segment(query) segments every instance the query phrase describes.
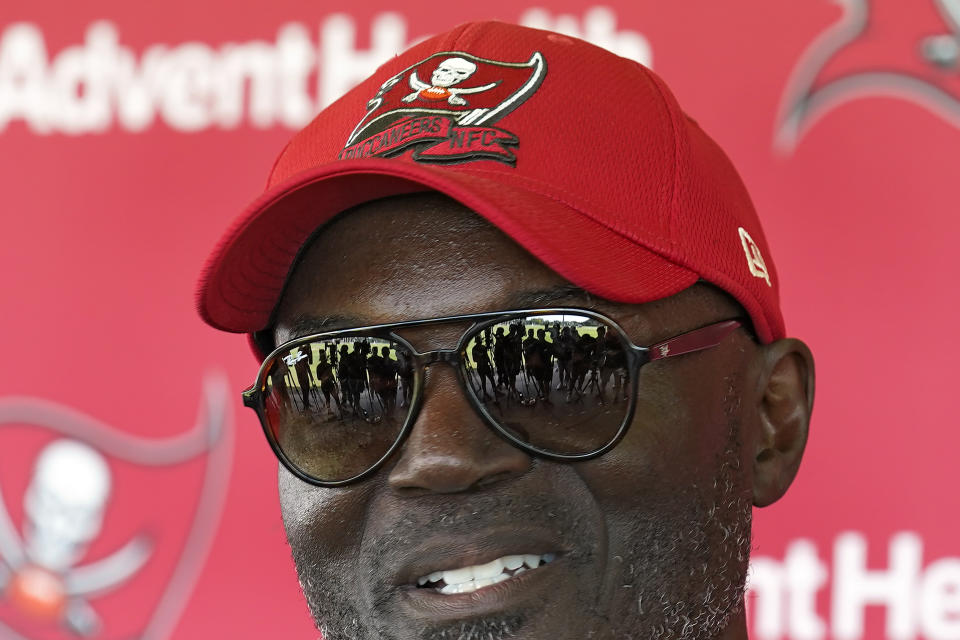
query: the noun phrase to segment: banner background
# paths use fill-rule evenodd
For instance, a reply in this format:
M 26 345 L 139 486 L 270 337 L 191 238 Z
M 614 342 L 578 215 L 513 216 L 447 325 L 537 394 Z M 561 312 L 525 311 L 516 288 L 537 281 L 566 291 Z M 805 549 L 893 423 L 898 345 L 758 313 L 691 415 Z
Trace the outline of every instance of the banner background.
M 762 0 L 610 3 L 599 9 L 577 3 L 448 5 L 423 2 L 355 4 L 346 15 L 334 5 L 288 1 L 246 4 L 176 0 L 149 6 L 112 0 L 74 4 L 6 1 L 0 16 L 0 178 L 3 238 L 0 243 L 2 396 L 32 396 L 74 409 L 128 434 L 161 439 L 185 432 L 197 419 L 205 376 L 224 371 L 229 382 L 235 440 L 226 502 L 209 552 L 171 637 L 315 637 L 286 547 L 276 499 L 276 465 L 253 414 L 239 407 L 239 391 L 252 381 L 257 367 L 242 338 L 210 331 L 195 315 L 192 291 L 206 256 L 234 217 L 262 188 L 270 165 L 299 120 L 406 44 L 468 19 L 496 18 L 562 28 L 643 58 L 670 84 L 681 103 L 726 150 L 742 174 L 761 215 L 779 272 L 788 334 L 807 340 L 817 359 L 818 391 L 810 442 L 797 482 L 781 503 L 756 512 L 755 553 L 764 571 L 750 604 L 755 638 L 960 638 L 960 550 L 958 543 L 956 363 L 960 357 L 956 195 L 960 66 L 924 58 L 926 38 L 957 33 L 938 0 L 771 3 Z M 148 618 L 194 516 L 201 470 L 190 466 L 161 485 L 145 484 L 140 507 L 125 509 L 137 471 L 113 464 L 116 491 L 88 560 L 104 557 L 144 527 L 152 531 L 163 563 L 91 602 L 103 619 L 103 639 Z M 72 86 L 58 56 L 85 43 L 90 27 L 105 20 L 142 70 L 151 47 L 171 65 L 156 73 L 137 128 L 123 122 L 115 95 L 92 126 L 65 112 Z M 291 23 L 305 35 L 303 87 L 290 89 L 288 108 L 249 77 L 237 101 L 201 95 L 193 116 L 177 107 L 180 67 L 216 69 L 231 44 L 258 41 L 279 52 L 280 32 Z M 23 423 L 0 431 L 0 491 L 12 521 L 22 529 L 23 497 L 46 428 Z M 783 106 L 808 76 L 816 87 L 821 70 L 826 93 L 793 145 L 778 144 Z M 33 637 L 70 637 L 52 625 L 25 621 L 22 612 L 0 601 L 0 621 Z M 25 40 L 12 37 L 26 24 L 41 34 L 45 60 L 37 67 Z M 866 543 L 866 568 L 887 574 L 887 582 L 872 581 L 843 539 Z M 810 541 L 813 552 L 792 574 L 783 561 L 799 541 Z M 863 74 L 896 69 L 920 83 L 915 86 Z M 913 532 L 922 548 L 893 553 L 900 532 Z M 851 90 L 830 89 L 827 75 L 864 78 Z M 90 83 L 71 94 L 77 105 L 96 102 Z M 840 29 L 858 15 L 869 17 L 862 32 Z M 279 63 L 261 78 L 276 78 L 293 68 Z M 624 145 L 644 144 L 624 134 Z

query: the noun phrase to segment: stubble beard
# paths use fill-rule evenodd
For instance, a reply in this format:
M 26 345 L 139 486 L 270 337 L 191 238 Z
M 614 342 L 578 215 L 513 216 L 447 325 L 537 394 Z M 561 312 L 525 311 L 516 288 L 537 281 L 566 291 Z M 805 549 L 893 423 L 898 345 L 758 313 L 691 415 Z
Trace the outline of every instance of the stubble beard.
M 621 585 L 613 595 L 613 602 L 583 602 L 586 636 L 598 640 L 708 640 L 718 637 L 742 610 L 751 539 L 752 510 L 739 461 L 739 429 L 728 404 L 729 435 L 727 448 L 718 458 L 718 469 L 711 492 L 703 497 L 691 489 L 674 495 L 669 504 L 654 504 L 636 518 L 629 550 L 622 559 Z M 315 560 L 309 550 L 291 544 L 300 582 L 313 618 L 325 640 L 386 640 L 394 638 L 389 629 L 366 619 L 349 596 L 351 571 Z M 443 627 L 424 629 L 420 637 L 426 640 L 495 640 L 530 637 L 524 631 L 529 614 L 512 612 L 500 616 L 471 620 Z
M 622 590 L 630 596 L 623 599 L 620 609 L 629 612 L 627 625 L 611 624 L 612 634 L 599 634 L 597 638 L 659 640 L 710 640 L 718 637 L 742 611 L 751 542 L 752 505 L 744 491 L 737 448 L 730 446 L 723 454 L 718 474 L 713 483 L 713 500 L 690 512 L 686 522 L 675 527 L 663 519 L 638 523 L 631 561 L 624 570 L 625 577 L 635 577 L 635 583 L 625 582 Z

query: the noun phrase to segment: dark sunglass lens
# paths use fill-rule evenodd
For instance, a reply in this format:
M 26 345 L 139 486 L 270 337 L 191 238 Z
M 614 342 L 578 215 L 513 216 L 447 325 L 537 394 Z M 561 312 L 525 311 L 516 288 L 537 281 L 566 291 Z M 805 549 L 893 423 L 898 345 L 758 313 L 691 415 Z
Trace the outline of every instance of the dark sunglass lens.
M 366 471 L 382 458 L 399 437 L 409 410 L 414 380 L 411 353 L 400 344 L 388 339 L 351 337 L 316 341 L 291 348 L 276 359 L 266 378 L 264 411 L 267 424 L 280 448 L 293 465 L 318 480 L 333 482 L 348 479 Z
M 559 454 L 576 455 L 597 451 L 614 440 L 628 411 L 629 381 L 627 347 L 616 329 L 593 317 L 573 314 L 534 315 L 490 326 L 470 339 L 462 356 L 463 373 L 472 394 L 492 419 L 514 436 L 540 449 Z

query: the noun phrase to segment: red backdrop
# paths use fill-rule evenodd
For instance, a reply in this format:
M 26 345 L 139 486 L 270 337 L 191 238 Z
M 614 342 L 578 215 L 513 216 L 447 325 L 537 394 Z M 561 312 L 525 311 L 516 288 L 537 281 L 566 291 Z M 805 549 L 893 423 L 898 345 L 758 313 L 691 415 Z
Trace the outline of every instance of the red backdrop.
M 239 408 L 239 391 L 253 380 L 256 365 L 241 338 L 206 329 L 193 312 L 193 284 L 208 252 L 231 220 L 262 188 L 269 166 L 293 129 L 407 43 L 466 20 L 491 17 L 566 30 L 648 63 L 667 80 L 684 106 L 730 154 L 755 198 L 780 273 L 788 333 L 806 339 L 817 359 L 819 386 L 810 442 L 797 482 L 783 501 L 756 514 L 750 617 L 755 639 L 960 638 L 960 547 L 958 541 L 956 363 L 960 356 L 956 193 L 960 122 L 960 52 L 956 3 L 945 0 L 611 2 L 603 8 L 556 0 L 549 6 L 495 0 L 479 4 L 357 2 L 347 15 L 335 6 L 286 0 L 249 4 L 171 0 L 151 6 L 115 0 L 75 3 L 5 0 L 0 17 L 0 318 L 0 383 L 0 609 L 0 638 L 67 638 L 58 601 L 32 597 L 17 553 L 38 536 L 26 498 L 42 476 L 35 462 L 50 442 L 68 437 L 89 443 L 107 463 L 112 480 L 99 523 L 57 579 L 73 585 L 99 567 L 105 583 L 83 595 L 68 618 L 100 638 L 315 637 L 285 543 L 276 500 L 276 466 L 252 413 Z M 103 565 L 133 541 L 145 541 L 146 559 L 123 570 Z

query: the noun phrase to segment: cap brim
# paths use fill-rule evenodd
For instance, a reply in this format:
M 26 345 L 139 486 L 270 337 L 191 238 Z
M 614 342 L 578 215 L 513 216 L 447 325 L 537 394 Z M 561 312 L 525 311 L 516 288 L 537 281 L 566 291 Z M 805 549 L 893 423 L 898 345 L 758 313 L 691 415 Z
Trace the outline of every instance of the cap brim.
M 335 215 L 357 205 L 380 198 L 429 190 L 444 193 L 481 215 L 564 278 L 594 294 L 617 302 L 640 303 L 671 296 L 695 283 L 700 275 L 665 258 L 650 248 L 600 222 L 535 182 L 521 181 L 508 172 L 447 167 L 377 159 L 335 162 L 303 173 L 271 189 L 254 202 L 226 234 L 210 258 L 199 284 L 197 304 L 200 314 L 212 327 L 233 332 L 253 332 L 267 327 L 295 259 L 309 238 Z

